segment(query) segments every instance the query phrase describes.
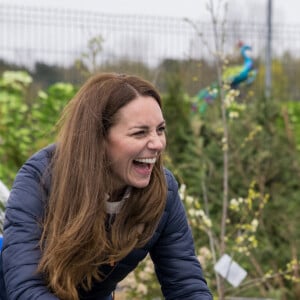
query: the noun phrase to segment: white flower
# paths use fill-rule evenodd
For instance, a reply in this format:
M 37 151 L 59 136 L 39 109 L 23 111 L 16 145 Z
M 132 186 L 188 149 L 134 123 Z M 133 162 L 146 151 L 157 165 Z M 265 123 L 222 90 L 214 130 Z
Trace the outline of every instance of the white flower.
M 251 225 L 252 229 L 251 227 L 252 232 L 255 232 L 257 229 L 259 223 L 257 219 L 253 219 L 251 223 Z
M 191 205 L 194 201 L 194 198 L 193 197 L 188 195 L 185 199 L 186 203 Z
M 212 223 L 210 219 L 206 216 L 206 215 L 202 217 L 203 221 L 203 223 L 204 223 L 206 227 L 211 228 L 212 227 Z
M 185 184 L 181 184 L 181 185 L 178 192 L 179 192 L 179 195 L 181 199 L 184 199 L 184 197 L 186 189 L 186 185 Z
M 238 201 L 234 198 L 230 200 L 229 208 L 234 211 L 238 211 L 239 207 L 239 201 Z
M 239 117 L 239 113 L 235 111 L 230 111 L 229 114 L 229 118 L 231 119 L 235 119 Z

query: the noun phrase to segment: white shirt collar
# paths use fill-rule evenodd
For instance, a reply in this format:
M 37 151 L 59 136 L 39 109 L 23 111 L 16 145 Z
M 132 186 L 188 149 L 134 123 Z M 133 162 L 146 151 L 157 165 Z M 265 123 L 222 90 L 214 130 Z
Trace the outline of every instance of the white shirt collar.
M 132 187 L 130 186 L 129 185 L 126 189 L 124 194 L 121 200 L 119 201 L 112 202 L 108 201 L 109 197 L 109 195 L 106 195 L 105 204 L 106 212 L 109 214 L 116 214 L 120 212 L 126 200 L 127 199 L 129 198 L 131 191 Z

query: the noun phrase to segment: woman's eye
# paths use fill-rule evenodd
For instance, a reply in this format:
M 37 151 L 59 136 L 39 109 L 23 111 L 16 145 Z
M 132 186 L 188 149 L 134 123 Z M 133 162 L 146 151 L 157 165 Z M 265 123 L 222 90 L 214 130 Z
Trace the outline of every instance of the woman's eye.
M 146 134 L 146 131 L 142 130 L 138 131 L 132 134 L 135 136 L 141 136 Z
M 162 126 L 158 128 L 158 132 L 160 133 L 164 133 L 166 129 L 166 127 L 164 126 Z

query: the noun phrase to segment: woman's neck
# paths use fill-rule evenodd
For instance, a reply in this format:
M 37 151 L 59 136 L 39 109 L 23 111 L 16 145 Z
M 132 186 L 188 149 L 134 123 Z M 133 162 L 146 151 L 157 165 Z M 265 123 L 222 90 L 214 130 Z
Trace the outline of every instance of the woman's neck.
M 108 201 L 111 202 L 117 202 L 122 200 L 120 199 L 122 199 L 127 188 L 127 186 L 124 186 L 124 187 L 113 190 L 111 194 L 109 194 L 109 198 Z

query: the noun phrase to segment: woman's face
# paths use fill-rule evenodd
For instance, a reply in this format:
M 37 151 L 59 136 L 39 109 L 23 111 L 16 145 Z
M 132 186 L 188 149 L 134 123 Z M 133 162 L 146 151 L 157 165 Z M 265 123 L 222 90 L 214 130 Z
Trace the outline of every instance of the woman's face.
M 157 102 L 153 97 L 147 96 L 139 96 L 120 109 L 117 114 L 116 123 L 109 129 L 108 136 L 107 151 L 113 178 L 114 189 L 118 189 L 128 185 L 140 188 L 146 187 L 149 183 L 154 164 L 165 147 L 166 143 L 165 130 L 165 121 L 163 117 L 162 112 Z

